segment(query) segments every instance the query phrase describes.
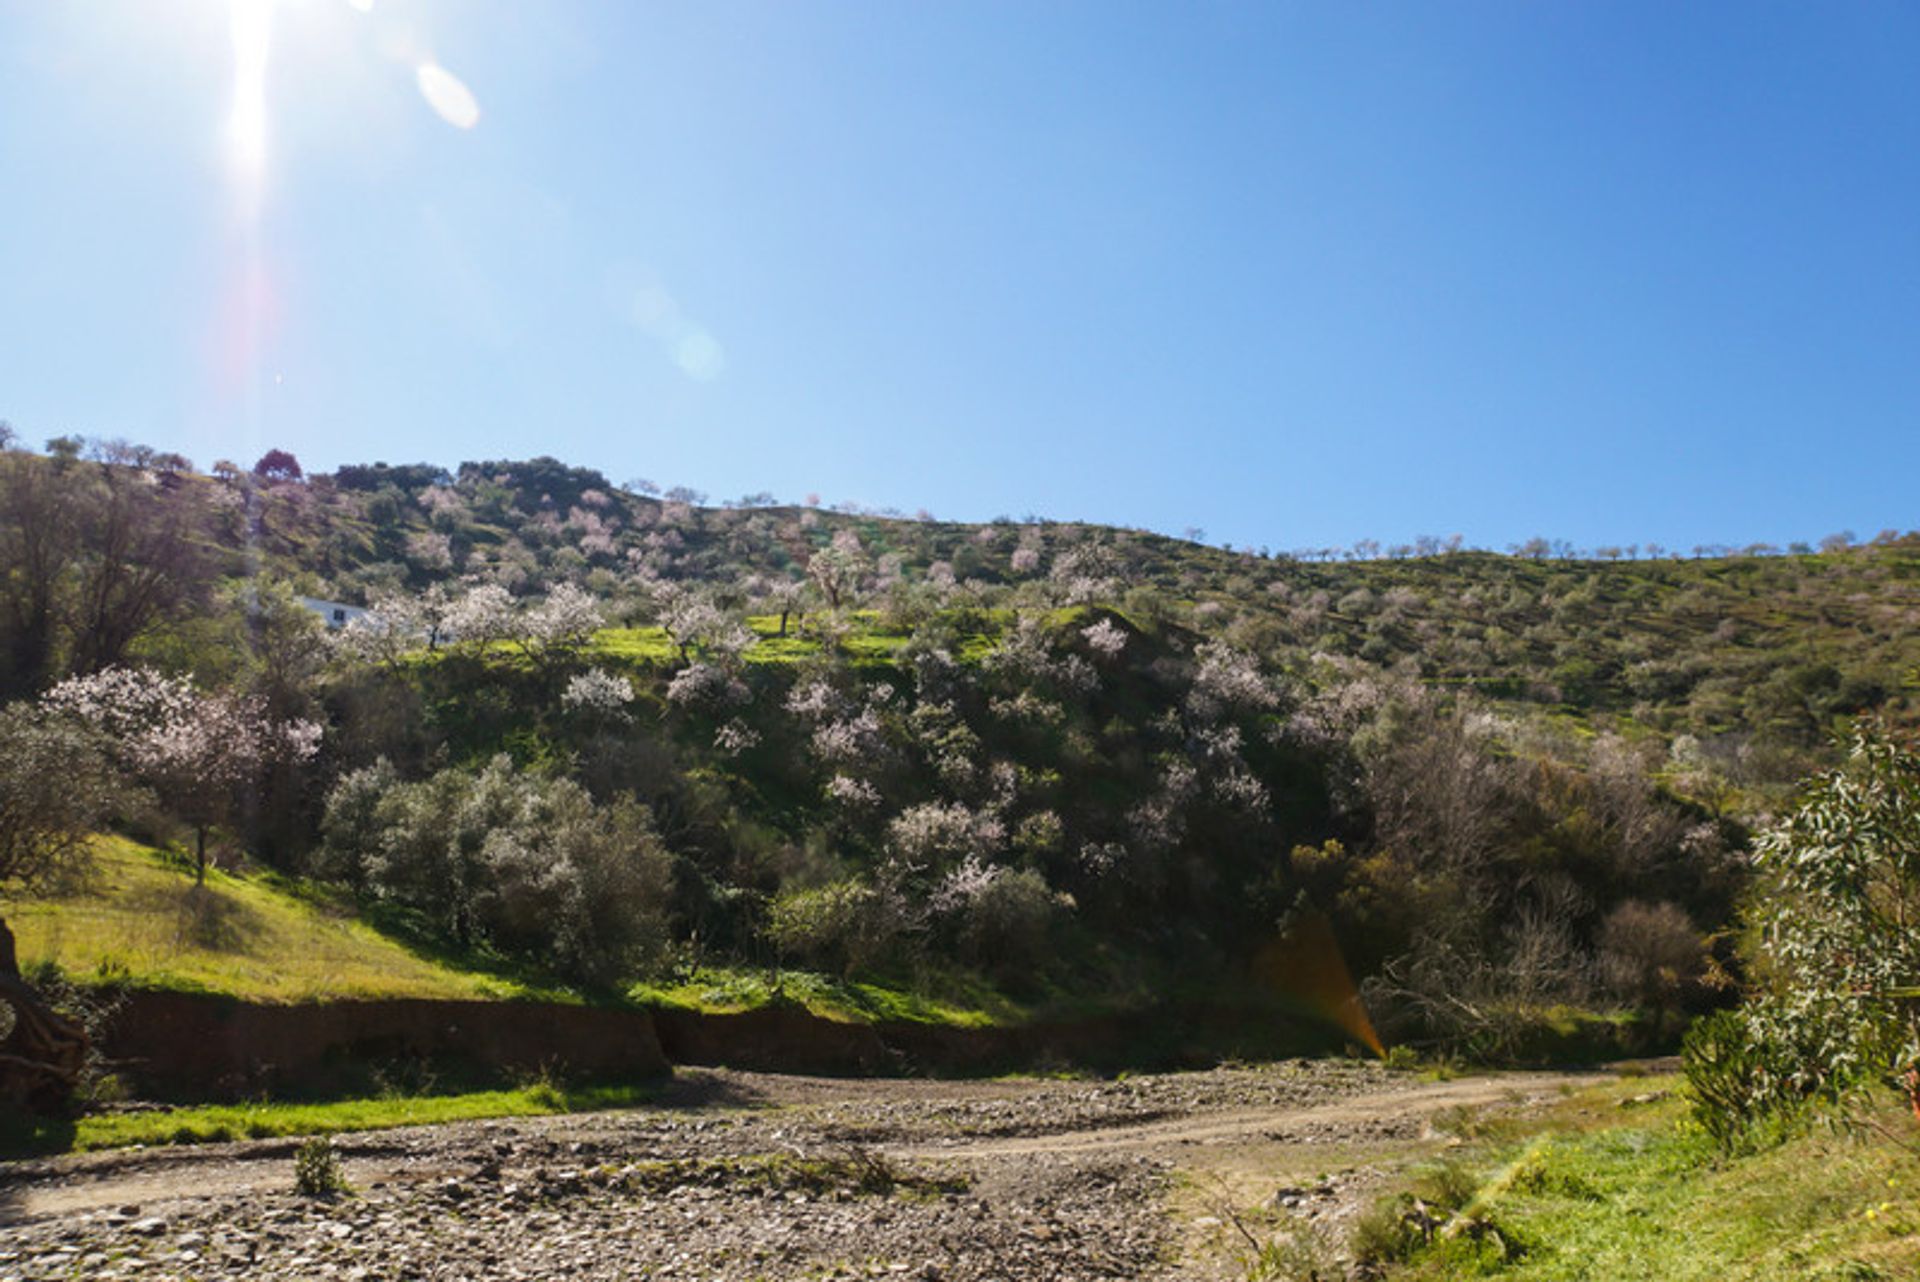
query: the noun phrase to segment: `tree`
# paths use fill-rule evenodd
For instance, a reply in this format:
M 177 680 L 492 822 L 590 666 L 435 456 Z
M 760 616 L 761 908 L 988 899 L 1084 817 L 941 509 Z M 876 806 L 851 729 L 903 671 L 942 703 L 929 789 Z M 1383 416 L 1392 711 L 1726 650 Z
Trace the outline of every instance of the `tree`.
M 0 632 L 4 633 L 6 652 L 6 687 L 20 693 L 41 689 L 55 663 L 59 609 L 81 546 L 81 491 L 74 464 L 10 452 L 0 457 Z
M 97 463 L 81 460 L 79 441 L 63 441 L 61 450 L 48 459 L 22 453 L 0 453 L 0 633 L 5 673 L 0 675 L 0 688 L 26 694 L 43 688 L 64 670 L 84 673 L 119 661 L 133 642 L 180 603 L 198 596 L 209 577 L 200 537 L 203 509 L 196 487 L 166 488 L 152 469 L 159 455 L 113 442 L 96 446 Z
M 118 799 L 118 784 L 95 737 L 81 728 L 23 703 L 0 710 L 0 891 L 17 894 L 52 884 L 83 867 L 90 853 L 92 837 L 111 815 Z M 8 1017 L 0 1027 L 0 1099 L 12 1099 L 48 1112 L 64 1103 L 77 1082 L 88 1053 L 85 1029 L 48 1008 L 21 979 L 11 931 L 0 917 L 0 1012 Z
M 807 563 L 807 574 L 827 601 L 830 610 L 837 615 L 844 604 L 850 603 L 871 568 L 854 531 L 844 529 L 836 533 L 830 545 L 814 553 Z
M 145 668 L 109 668 L 88 677 L 68 679 L 47 693 L 45 706 L 105 735 L 129 773 L 156 791 L 166 808 L 195 830 L 196 880 L 205 881 L 207 832 L 229 818 L 241 790 L 257 786 L 264 772 L 276 763 L 304 761 L 317 751 L 322 730 L 314 721 L 271 718 L 261 697 L 222 692 L 204 694 L 183 678 L 171 678 Z
M 1746 1005 L 1689 1037 L 1686 1067 L 1708 1129 L 1724 1138 L 1757 1119 L 1791 1112 L 1808 1101 L 1845 1102 L 1877 1083 L 1898 1083 L 1920 1116 L 1920 751 L 1879 723 L 1866 722 L 1854 729 L 1844 763 L 1809 780 L 1794 811 L 1758 835 L 1754 852 L 1759 881 L 1752 902 L 1758 931 L 1757 984 Z
M 59 881 L 85 864 L 91 839 L 111 814 L 119 792 L 97 738 L 85 729 L 26 704 L 14 704 L 0 712 L 0 890 L 31 891 Z M 0 973 L 14 973 L 12 935 L 0 918 Z
M 99 467 L 93 470 L 82 501 L 80 577 L 67 612 L 72 671 L 85 673 L 119 663 L 136 638 L 172 607 L 199 594 L 209 575 L 199 548 L 200 507 L 195 493 L 158 488 L 148 467 L 153 455 L 134 458 L 107 450 Z
M 270 450 L 257 461 L 252 470 L 254 475 L 262 480 L 270 482 L 297 482 L 303 478 L 303 471 L 296 457 L 289 452 L 277 448 Z

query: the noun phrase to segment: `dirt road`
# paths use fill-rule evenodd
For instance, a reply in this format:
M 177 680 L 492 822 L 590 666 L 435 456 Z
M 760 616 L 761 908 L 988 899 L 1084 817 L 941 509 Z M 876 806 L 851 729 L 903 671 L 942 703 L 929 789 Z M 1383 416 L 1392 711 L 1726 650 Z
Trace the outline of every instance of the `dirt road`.
M 1445 1143 L 1431 1123 L 1451 1111 L 1532 1107 L 1593 1076 L 1543 1073 L 1467 1077 L 1439 1083 L 1338 1060 L 1104 1080 L 1019 1079 L 972 1082 L 823 1079 L 683 1069 L 654 1105 L 629 1111 L 374 1132 L 335 1140 L 356 1195 L 330 1200 L 294 1196 L 290 1140 L 91 1155 L 0 1165 L 0 1279 L 290 1277 L 460 1279 L 481 1277 L 1066 1279 L 1230 1276 L 1236 1235 L 1231 1209 L 1281 1199 L 1301 1219 L 1330 1224 L 1349 1214 L 1388 1168 Z

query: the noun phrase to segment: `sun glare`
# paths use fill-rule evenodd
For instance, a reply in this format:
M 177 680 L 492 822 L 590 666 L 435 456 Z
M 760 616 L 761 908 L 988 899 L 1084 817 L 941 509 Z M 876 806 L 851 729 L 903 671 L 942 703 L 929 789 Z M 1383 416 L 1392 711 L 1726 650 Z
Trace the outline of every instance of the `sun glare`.
M 268 123 L 267 119 L 266 80 L 271 40 L 271 0 L 230 0 L 230 24 L 234 58 L 232 100 L 228 125 L 228 142 L 244 214 L 254 214 L 260 201 L 266 168 Z

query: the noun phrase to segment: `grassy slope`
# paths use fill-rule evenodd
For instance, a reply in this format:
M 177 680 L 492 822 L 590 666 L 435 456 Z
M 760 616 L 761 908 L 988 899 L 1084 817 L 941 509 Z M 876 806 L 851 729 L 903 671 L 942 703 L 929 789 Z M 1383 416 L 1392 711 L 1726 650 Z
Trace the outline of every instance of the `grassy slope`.
M 101 838 L 95 868 L 85 884 L 58 896 L 9 905 L 6 916 L 17 936 L 22 963 L 52 961 L 80 982 L 124 982 L 138 987 L 213 992 L 262 1001 L 291 1002 L 349 998 L 422 998 L 477 999 L 552 996 L 503 979 L 452 969 L 421 956 L 354 917 L 351 903 L 315 888 L 270 876 L 237 876 L 210 869 L 204 888 L 163 853 L 122 838 Z
M 1387 1274 L 1394 1279 L 1489 1277 L 1524 1282 L 1674 1282 L 1796 1278 L 1920 1278 L 1920 1160 L 1910 1146 L 1919 1138 L 1911 1117 L 1889 1106 L 1872 1119 L 1885 1131 L 1817 1129 L 1752 1156 L 1722 1160 L 1687 1119 L 1678 1093 L 1649 1106 L 1621 1108 L 1620 1098 L 1674 1088 L 1673 1080 L 1650 1079 L 1582 1093 L 1555 1110 L 1545 1131 L 1528 1136 L 1485 1134 L 1462 1161 L 1480 1186 L 1466 1210 L 1512 1245 L 1503 1253 L 1489 1236 L 1439 1243 L 1420 1249 L 1412 1262 Z
M 735 967 L 710 967 L 681 978 L 637 983 L 628 990 L 630 1000 L 662 1008 L 724 1013 L 748 1011 L 785 1001 L 796 1003 L 823 1018 L 844 1022 L 900 1021 L 974 1027 L 1019 1023 L 1036 1013 L 980 981 L 951 976 L 941 992 L 920 992 L 790 970 L 772 972 Z
M 355 916 L 352 902 L 322 888 L 268 874 L 242 877 L 210 869 L 205 887 L 197 887 L 181 864 L 158 851 L 117 836 L 98 841 L 95 868 L 85 883 L 61 894 L 7 906 L 23 963 L 53 962 L 76 981 L 123 983 L 139 988 L 208 992 L 267 1002 L 393 998 L 578 1000 L 573 994 L 446 966 L 381 933 Z M 724 969 L 659 983 L 635 984 L 625 996 L 636 1004 L 721 1012 L 751 1009 L 785 999 L 824 1017 L 846 1021 L 898 1019 L 973 1027 L 1018 1021 L 1031 1013 L 980 984 L 953 983 L 937 996 L 837 980 L 805 972 Z

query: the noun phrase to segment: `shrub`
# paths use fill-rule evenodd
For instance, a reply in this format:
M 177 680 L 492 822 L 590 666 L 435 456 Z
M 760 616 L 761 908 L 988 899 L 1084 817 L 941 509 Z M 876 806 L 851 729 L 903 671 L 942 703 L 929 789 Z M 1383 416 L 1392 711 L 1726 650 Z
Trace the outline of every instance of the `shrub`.
M 892 957 L 903 942 L 910 924 L 904 904 L 893 894 L 856 879 L 848 879 L 813 888 L 790 892 L 777 897 L 770 906 L 765 931 L 767 938 L 784 956 L 813 968 L 848 975 L 877 966 Z
M 345 1176 L 332 1141 L 326 1137 L 314 1137 L 301 1144 L 295 1153 L 294 1166 L 295 1191 L 304 1196 L 327 1197 L 350 1192 L 351 1187 Z
M 324 864 L 339 872 L 358 871 L 372 893 L 424 914 L 457 944 L 488 943 L 505 951 L 541 961 L 572 977 L 598 982 L 630 974 L 644 965 L 663 939 L 669 863 L 646 808 L 626 797 L 598 806 L 578 783 L 518 770 L 502 755 L 477 772 L 449 769 L 418 783 L 400 783 L 383 766 L 348 774 L 329 797 Z
M 1678 1001 L 1699 978 L 1705 962 L 1706 944 L 1684 910 L 1673 904 L 1630 901 L 1614 909 L 1603 922 L 1598 937 L 1601 976 L 1608 989 L 1623 1000 L 1643 1005 L 1670 1005 Z
M 1795 811 L 1760 835 L 1754 849 L 1761 880 L 1754 900 L 1759 931 L 1759 988 L 1742 1012 L 1702 1022 L 1689 1041 L 1688 1077 L 1695 1085 L 1702 1123 L 1723 1145 L 1763 1118 L 1789 1116 L 1807 1102 L 1845 1103 L 1876 1082 L 1898 1083 L 1920 1109 L 1920 1010 L 1913 985 L 1920 974 L 1920 938 L 1909 924 L 1920 915 L 1920 754 L 1870 721 L 1856 730 L 1843 766 L 1813 777 Z

